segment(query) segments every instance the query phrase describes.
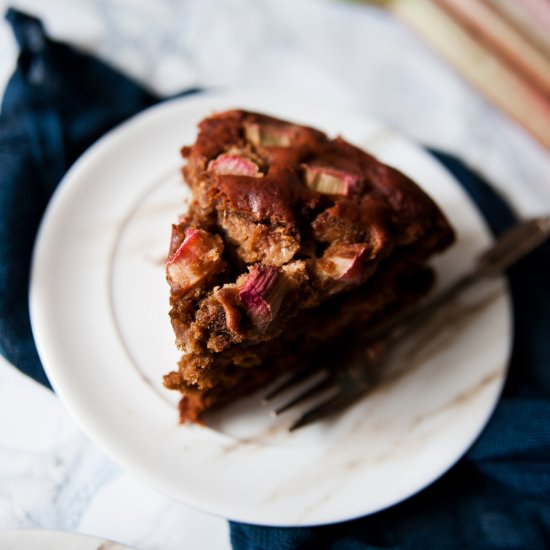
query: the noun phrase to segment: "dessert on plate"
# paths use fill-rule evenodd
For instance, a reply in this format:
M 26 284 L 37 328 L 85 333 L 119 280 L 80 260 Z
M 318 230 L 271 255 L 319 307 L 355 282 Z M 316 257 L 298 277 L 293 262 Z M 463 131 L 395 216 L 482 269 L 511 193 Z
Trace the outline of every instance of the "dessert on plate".
M 329 357 L 335 361 L 354 345 L 373 323 L 414 303 L 431 288 L 434 276 L 427 260 L 453 243 L 454 231 L 432 199 L 405 175 L 338 136 L 334 140 L 317 130 L 253 112 L 233 110 L 212 115 L 201 122 L 196 143 L 181 150 L 186 162 L 182 174 L 194 197 L 189 209 L 173 227 L 165 277 L 170 285 L 171 320 L 178 347 L 184 353 L 177 370 L 164 376 L 165 386 L 181 392 L 180 415 L 181 421 L 200 422 L 205 411 L 228 403 L 276 379 L 280 374 Z

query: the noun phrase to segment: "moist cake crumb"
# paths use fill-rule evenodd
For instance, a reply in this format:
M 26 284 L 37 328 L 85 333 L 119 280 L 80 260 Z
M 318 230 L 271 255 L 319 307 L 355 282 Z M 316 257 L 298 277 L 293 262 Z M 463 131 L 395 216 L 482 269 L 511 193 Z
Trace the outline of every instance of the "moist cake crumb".
M 186 162 L 182 173 L 194 196 L 188 212 L 173 226 L 165 275 L 170 286 L 171 319 L 177 345 L 183 354 L 177 370 L 164 376 L 165 386 L 181 392 L 180 421 L 200 422 L 204 411 L 222 406 L 274 380 L 281 373 L 321 359 L 329 350 L 349 349 L 377 318 L 407 307 L 426 293 L 433 283 L 433 273 L 427 263 L 431 256 L 446 249 L 454 240 L 453 230 L 433 200 L 405 175 L 337 136 L 334 140 L 317 130 L 253 112 L 233 110 L 209 116 L 200 123 L 196 143 L 181 150 Z

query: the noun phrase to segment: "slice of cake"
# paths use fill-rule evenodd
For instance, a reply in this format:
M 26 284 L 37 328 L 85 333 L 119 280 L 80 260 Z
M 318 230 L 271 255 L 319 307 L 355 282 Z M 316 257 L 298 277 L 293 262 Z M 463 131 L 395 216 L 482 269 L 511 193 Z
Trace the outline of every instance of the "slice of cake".
M 339 137 L 330 139 L 320 131 L 255 113 L 235 110 L 221 113 L 202 120 L 196 144 L 181 150 L 186 162 L 182 173 L 194 196 L 188 212 L 173 227 L 166 274 L 171 291 L 171 320 L 179 349 L 184 352 L 177 371 L 165 375 L 165 385 L 182 393 L 180 409 L 181 421 L 200 421 L 203 411 L 226 404 L 275 379 L 280 373 L 331 357 L 350 349 L 377 318 L 402 309 L 429 291 L 434 275 L 426 263 L 432 255 L 445 249 L 454 239 L 452 228 L 434 202 L 410 179 Z

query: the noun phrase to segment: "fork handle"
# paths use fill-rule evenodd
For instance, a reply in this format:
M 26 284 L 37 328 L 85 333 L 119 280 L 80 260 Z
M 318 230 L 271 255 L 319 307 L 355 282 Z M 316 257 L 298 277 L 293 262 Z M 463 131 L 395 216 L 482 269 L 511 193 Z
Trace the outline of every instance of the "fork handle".
M 471 272 L 461 277 L 450 286 L 428 302 L 411 310 L 407 310 L 383 322 L 371 330 L 366 340 L 367 346 L 379 340 L 385 339 L 387 343 L 392 342 L 426 319 L 436 311 L 476 283 L 481 280 L 498 276 L 535 248 L 544 242 L 550 234 L 550 216 L 544 216 L 520 222 L 512 227 L 496 240 L 488 250 L 479 256 L 477 264 Z
M 392 343 L 417 326 L 425 321 L 437 311 L 441 309 L 475 284 L 486 277 L 484 273 L 476 269 L 476 270 L 458 279 L 454 283 L 428 302 L 407 312 L 398 324 L 394 324 L 389 330 L 389 332 L 387 344 Z
M 378 341 L 383 340 L 388 344 L 399 338 L 406 332 L 428 318 L 435 312 L 458 296 L 477 282 L 482 279 L 484 274 L 476 269 L 472 272 L 460 278 L 434 298 L 426 303 L 410 310 L 406 310 L 387 320 L 374 328 L 368 335 L 365 344 L 370 345 Z

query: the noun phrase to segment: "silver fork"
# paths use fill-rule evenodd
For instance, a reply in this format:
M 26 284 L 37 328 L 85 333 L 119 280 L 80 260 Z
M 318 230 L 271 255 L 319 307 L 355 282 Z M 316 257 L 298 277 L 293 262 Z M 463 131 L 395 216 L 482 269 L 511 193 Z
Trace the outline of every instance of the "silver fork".
M 345 361 L 345 365 L 334 368 L 316 365 L 303 369 L 270 391 L 263 400 L 267 403 L 309 380 L 309 386 L 285 403 L 274 409 L 273 413 L 277 415 L 315 398 L 315 402 L 289 427 L 291 431 L 328 417 L 347 408 L 361 397 L 376 384 L 379 373 L 387 358 L 387 351 L 398 341 L 404 338 L 432 315 L 465 291 L 480 281 L 498 276 L 527 254 L 545 241 L 550 235 L 550 215 L 520 222 L 507 231 L 485 252 L 480 255 L 474 268 L 441 293 L 424 304 L 396 315 L 382 322 L 372 329 L 362 343 L 363 347 Z

